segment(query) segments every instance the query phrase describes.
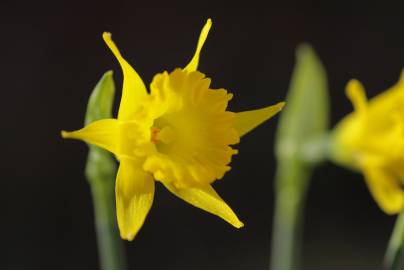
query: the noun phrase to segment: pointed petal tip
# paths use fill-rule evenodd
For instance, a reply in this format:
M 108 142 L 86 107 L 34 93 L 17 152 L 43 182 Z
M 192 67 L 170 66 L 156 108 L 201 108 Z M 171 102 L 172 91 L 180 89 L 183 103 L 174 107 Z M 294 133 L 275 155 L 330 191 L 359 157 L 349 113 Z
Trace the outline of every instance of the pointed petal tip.
M 240 221 L 238 221 L 238 223 L 232 225 L 236 228 L 239 229 L 240 229 L 244 227 L 244 223 Z
M 387 204 L 385 200 L 385 202 L 380 201 L 380 198 L 379 201 L 376 201 L 382 212 L 390 216 L 397 215 L 403 212 L 404 208 L 404 205 L 401 205 L 404 203 L 402 203 L 399 205 L 390 204 L 388 201 Z
M 350 79 L 347 84 L 346 89 L 347 89 L 360 86 L 362 85 L 359 80 L 355 79 Z
M 280 102 L 275 105 L 278 107 L 279 111 L 281 111 L 284 107 L 286 104 L 286 102 Z
M 226 203 L 216 192 L 210 185 L 198 187 L 188 188 L 177 188 L 174 184 L 162 182 L 165 187 L 172 193 L 186 202 L 194 206 L 219 217 L 234 227 L 238 229 L 242 228 L 244 225 L 230 207 Z
M 130 232 L 125 232 L 125 233 L 121 231 L 120 234 L 121 238 L 124 240 L 129 241 L 133 241 L 135 237 L 135 234 Z
M 118 48 L 112 39 L 112 34 L 109 32 L 103 32 L 102 36 L 104 41 L 109 48 L 118 59 L 120 61 L 122 60 L 119 58 L 122 58 L 121 54 Z
M 237 112 L 236 115 L 236 120 L 235 127 L 238 132 L 240 137 L 241 137 L 253 130 L 255 128 L 271 118 L 282 110 L 285 105 L 285 102 L 278 102 L 280 103 L 263 108 L 249 111 Z
M 346 87 L 346 93 L 348 96 L 352 92 L 364 91 L 364 87 L 362 83 L 359 80 L 355 79 L 350 79 L 347 84 Z
M 107 40 L 110 40 L 112 36 L 113 35 L 109 32 L 105 32 L 107 31 L 103 32 L 102 36 L 105 42 L 107 42 Z
M 366 108 L 367 100 L 366 93 L 363 85 L 359 80 L 355 79 L 352 79 L 348 81 L 348 82 L 345 89 L 345 93 L 346 95 L 353 105 L 354 109 L 358 111 L 362 111 Z
M 80 130 L 72 131 L 68 131 L 62 130 L 60 133 L 62 138 L 65 139 L 80 139 L 80 134 Z M 79 136 L 77 136 L 78 134 Z
M 396 215 L 400 213 L 401 213 L 402 209 L 400 210 L 398 210 L 394 209 L 394 210 L 383 208 L 382 211 L 386 214 L 390 216 Z
M 206 40 L 212 25 L 212 19 L 208 18 L 200 33 L 198 41 L 196 50 L 191 60 L 184 69 L 185 71 L 190 72 L 196 71 L 198 67 L 199 63 L 199 61 L 200 53 L 204 44 Z
M 60 132 L 62 138 L 65 139 L 70 138 L 70 132 L 68 132 L 64 130 L 62 130 L 61 133 Z
M 112 35 L 110 32 L 103 32 L 102 37 L 104 41 L 107 45 L 110 49 L 111 47 L 112 46 L 113 46 Z M 112 42 L 112 45 L 111 44 Z

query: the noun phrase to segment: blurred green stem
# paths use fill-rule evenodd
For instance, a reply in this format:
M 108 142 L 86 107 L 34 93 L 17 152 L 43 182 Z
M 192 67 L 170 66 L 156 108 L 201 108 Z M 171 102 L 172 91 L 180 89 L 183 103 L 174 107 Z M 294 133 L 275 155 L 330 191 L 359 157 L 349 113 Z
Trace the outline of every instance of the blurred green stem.
M 94 207 L 95 225 L 96 229 L 100 266 L 101 270 L 123 270 L 127 269 L 123 243 L 119 236 L 118 230 L 116 224 L 114 187 L 115 179 L 115 166 L 110 161 L 111 158 L 107 152 L 95 147 L 90 147 L 86 171 L 87 178 L 90 183 Z M 103 165 L 102 169 L 100 171 L 100 165 Z
M 292 76 L 286 101 L 285 109 L 280 117 L 275 147 L 276 147 L 277 169 L 275 180 L 275 203 L 271 263 L 271 270 L 296 270 L 300 268 L 302 245 L 302 227 L 304 211 L 305 198 L 313 169 L 326 159 L 328 148 L 329 102 L 326 72 L 320 60 L 311 46 L 307 44 L 300 44 L 296 50 L 296 64 Z
M 287 162 L 282 162 L 279 164 L 276 176 L 276 191 L 274 219 L 272 244 L 271 267 L 272 270 L 298 270 L 301 262 L 302 238 L 302 227 L 304 208 L 305 197 L 310 175 L 309 171 L 305 168 L 301 166 L 301 162 L 290 160 Z
M 385 269 L 390 270 L 399 270 L 402 264 L 401 259 L 404 254 L 404 213 L 401 213 L 397 218 L 395 226 L 391 237 L 389 243 L 385 257 Z

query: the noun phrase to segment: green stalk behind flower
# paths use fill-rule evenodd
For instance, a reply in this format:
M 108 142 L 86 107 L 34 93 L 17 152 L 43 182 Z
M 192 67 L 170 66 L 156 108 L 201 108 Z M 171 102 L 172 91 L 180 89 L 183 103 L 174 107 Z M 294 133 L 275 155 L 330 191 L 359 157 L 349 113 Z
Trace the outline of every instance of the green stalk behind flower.
M 324 68 L 312 48 L 308 45 L 300 45 L 297 50 L 297 62 L 293 74 L 284 112 L 282 113 L 279 124 L 276 143 L 277 171 L 275 179 L 275 205 L 271 261 L 271 270 L 295 270 L 299 269 L 301 253 L 302 222 L 306 192 L 310 183 L 311 173 L 315 166 L 325 159 L 327 150 L 328 108 L 327 80 Z
M 401 213 L 397 218 L 395 226 L 386 252 L 384 264 L 384 268 L 390 270 L 396 270 L 403 269 L 404 265 L 402 259 L 404 255 L 404 213 Z
M 102 270 L 126 270 L 126 264 L 124 247 L 119 235 L 117 227 L 115 211 L 115 197 L 114 193 L 116 169 L 116 162 L 110 153 L 96 146 L 89 145 L 89 152 L 85 172 L 91 188 L 94 207 L 94 214 L 100 265 Z M 106 118 L 111 118 L 115 89 L 114 82 L 112 76 L 112 71 L 108 71 L 103 76 L 95 87 L 89 100 L 85 121 L 86 125 L 98 120 Z

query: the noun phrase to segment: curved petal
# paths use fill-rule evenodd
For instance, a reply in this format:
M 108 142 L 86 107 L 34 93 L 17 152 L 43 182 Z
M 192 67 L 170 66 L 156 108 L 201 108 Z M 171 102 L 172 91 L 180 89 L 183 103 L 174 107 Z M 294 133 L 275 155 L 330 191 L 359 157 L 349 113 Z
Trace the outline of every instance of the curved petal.
M 116 183 L 116 203 L 117 217 L 121 238 L 132 241 L 142 226 L 149 211 L 152 205 L 154 196 L 154 181 L 150 175 L 142 170 L 140 163 L 132 159 L 122 158 L 120 162 L 120 166 L 118 171 Z
M 260 109 L 242 112 L 236 113 L 236 118 L 235 127 L 238 132 L 240 137 L 246 134 L 262 123 L 269 119 L 276 114 L 281 111 L 285 104 L 284 102 L 280 102 L 280 103 Z
M 378 205 L 385 213 L 390 214 L 396 214 L 404 210 L 404 192 L 401 187 L 397 179 L 394 178 L 394 176 L 383 170 L 378 168 L 368 168 L 364 170 L 364 172 L 366 181 L 369 189 Z
M 141 98 L 147 95 L 147 90 L 141 78 L 138 74 L 122 56 L 114 42 L 112 41 L 110 33 L 104 32 L 103 34 L 103 38 L 105 42 L 120 63 L 123 73 L 123 83 L 122 96 L 119 109 L 118 115 L 118 119 L 123 120 L 130 120 L 135 112 L 136 108 L 135 104 L 139 104 Z
M 105 149 L 117 155 L 119 151 L 119 121 L 115 119 L 101 119 L 103 120 L 96 121 L 90 124 L 79 130 L 70 132 L 62 131 L 61 134 L 63 138 L 73 139 L 77 139 L 85 141 L 86 143 L 93 144 L 100 147 Z
M 206 40 L 210 29 L 212 25 L 212 21 L 209 18 L 201 31 L 197 45 L 197 47 L 195 53 L 193 57 L 186 67 L 185 66 L 184 70 L 189 72 L 196 71 L 198 67 L 199 61 L 200 52 Z
M 235 227 L 240 228 L 245 225 L 240 221 L 236 215 L 232 210 L 223 200 L 210 185 L 208 185 L 202 188 L 177 188 L 173 185 L 168 183 L 163 183 L 166 188 L 175 195 L 180 198 L 192 205 L 220 217 Z
M 367 105 L 367 100 L 365 91 L 363 85 L 357 80 L 353 80 L 355 79 L 349 81 L 346 87 L 346 94 L 352 103 L 356 111 L 363 111 L 366 109 Z

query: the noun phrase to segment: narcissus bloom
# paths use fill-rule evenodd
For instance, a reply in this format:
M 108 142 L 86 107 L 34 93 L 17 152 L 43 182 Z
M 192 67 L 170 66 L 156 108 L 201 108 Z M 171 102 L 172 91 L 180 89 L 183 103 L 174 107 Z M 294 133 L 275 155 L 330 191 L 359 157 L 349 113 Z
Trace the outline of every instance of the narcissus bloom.
M 362 84 L 356 80 L 351 80 L 347 86 L 347 95 L 353 104 L 355 111 L 343 119 L 336 128 L 332 141 L 332 156 L 341 163 L 363 172 L 370 191 L 381 209 L 388 214 L 393 214 L 398 213 L 404 210 L 404 92 L 404 70 L 398 83 L 389 89 L 368 101 Z
M 124 77 L 121 101 L 117 119 L 106 119 L 94 122 L 80 130 L 71 132 L 62 132 L 63 137 L 78 139 L 103 148 L 113 153 L 120 163 L 116 181 L 116 204 L 118 224 L 122 238 L 132 240 L 143 224 L 153 202 L 155 181 L 159 181 L 171 192 L 188 203 L 220 217 L 239 229 L 243 224 L 227 204 L 220 198 L 211 185 L 215 180 L 220 179 L 230 170 L 229 164 L 233 155 L 238 152 L 231 146 L 238 143 L 241 135 L 242 136 L 281 110 L 283 103 L 257 110 L 238 113 L 226 111 L 228 102 L 233 96 L 224 89 L 210 89 L 210 79 L 197 70 L 200 52 L 211 27 L 211 20 L 208 20 L 201 32 L 194 56 L 185 68 L 178 68 L 171 72 L 165 72 L 155 75 L 151 83 L 149 93 L 139 75 L 122 56 L 109 33 L 104 33 L 102 37 L 121 65 Z

